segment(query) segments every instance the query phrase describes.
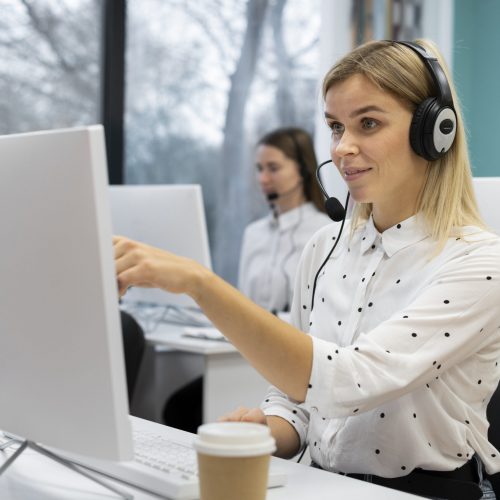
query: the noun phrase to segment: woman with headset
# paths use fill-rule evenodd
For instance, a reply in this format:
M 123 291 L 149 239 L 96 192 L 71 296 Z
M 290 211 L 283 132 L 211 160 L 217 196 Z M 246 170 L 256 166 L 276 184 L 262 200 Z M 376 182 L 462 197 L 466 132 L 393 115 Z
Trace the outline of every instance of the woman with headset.
M 500 238 L 485 229 L 474 198 L 464 127 L 457 99 L 436 48 L 426 40 L 415 44 L 377 40 L 354 49 L 327 72 L 323 84 L 325 119 L 331 131 L 331 160 L 345 181 L 355 205 L 351 219 L 319 230 L 307 245 L 299 266 L 292 309 L 293 327 L 264 311 L 214 274 L 188 260 L 119 237 L 114 240 L 118 281 L 121 294 L 131 285 L 153 286 L 189 294 L 250 362 L 273 384 L 260 409 L 237 409 L 226 419 L 256 421 L 268 425 L 276 440 L 279 457 L 292 457 L 309 443 L 311 459 L 317 467 L 430 498 L 471 500 L 496 498 L 485 475 L 500 472 L 500 452 L 488 441 L 486 409 L 500 379 Z
M 274 313 L 289 312 L 290 308 L 295 274 L 300 256 L 306 243 L 317 230 L 331 222 L 325 213 L 323 197 L 314 177 L 317 163 L 312 140 L 307 132 L 299 128 L 280 128 L 266 134 L 258 141 L 255 154 L 258 183 L 271 208 L 271 214 L 250 224 L 245 230 L 240 258 L 238 288 L 257 304 Z

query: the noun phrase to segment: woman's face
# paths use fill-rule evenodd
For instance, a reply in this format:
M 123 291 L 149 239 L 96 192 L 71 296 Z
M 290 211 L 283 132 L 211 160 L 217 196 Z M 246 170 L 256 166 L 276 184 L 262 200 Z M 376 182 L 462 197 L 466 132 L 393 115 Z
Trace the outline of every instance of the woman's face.
M 273 193 L 281 195 L 277 200 L 280 202 L 285 200 L 289 201 L 293 198 L 302 197 L 303 193 L 302 180 L 297 162 L 289 158 L 279 149 L 273 146 L 267 145 L 258 145 L 256 152 L 256 158 L 257 178 L 262 191 L 266 195 Z
M 413 113 L 399 100 L 391 94 L 378 88 L 364 75 L 356 74 L 344 81 L 334 85 L 327 91 L 325 99 L 325 117 L 331 132 L 331 156 L 333 161 L 346 183 L 353 199 L 358 202 L 373 203 L 373 217 L 379 230 L 383 230 L 415 213 L 418 196 L 425 181 L 427 161 L 412 151 L 409 140 L 409 131 Z

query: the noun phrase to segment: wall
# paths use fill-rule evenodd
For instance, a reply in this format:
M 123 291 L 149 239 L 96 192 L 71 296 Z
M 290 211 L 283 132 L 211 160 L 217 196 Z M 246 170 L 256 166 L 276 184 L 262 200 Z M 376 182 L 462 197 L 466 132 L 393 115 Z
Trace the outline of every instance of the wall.
M 500 32 L 498 25 L 500 18 L 500 0 L 455 0 L 454 19 L 454 35 L 453 72 L 462 106 L 467 129 L 474 176 L 500 176 L 500 158 L 496 146 L 500 141 L 500 129 L 498 125 L 500 118 Z

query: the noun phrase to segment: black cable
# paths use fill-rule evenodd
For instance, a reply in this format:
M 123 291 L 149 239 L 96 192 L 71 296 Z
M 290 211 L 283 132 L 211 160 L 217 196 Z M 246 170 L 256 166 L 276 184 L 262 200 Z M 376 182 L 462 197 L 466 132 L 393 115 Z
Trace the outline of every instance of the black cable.
M 311 307 L 311 312 L 312 312 L 314 305 L 315 292 L 318 278 L 321 271 L 324 267 L 333 253 L 339 241 L 344 227 L 347 211 L 348 204 L 350 196 L 350 194 L 348 191 L 345 203 L 345 211 L 344 216 L 342 220 L 341 226 L 337 235 L 336 240 L 332 248 L 323 262 L 319 268 L 315 276 L 312 292 Z
M 301 463 L 300 462 L 302 459 L 308 447 L 308 445 L 306 445 L 300 456 L 297 461 L 297 463 Z

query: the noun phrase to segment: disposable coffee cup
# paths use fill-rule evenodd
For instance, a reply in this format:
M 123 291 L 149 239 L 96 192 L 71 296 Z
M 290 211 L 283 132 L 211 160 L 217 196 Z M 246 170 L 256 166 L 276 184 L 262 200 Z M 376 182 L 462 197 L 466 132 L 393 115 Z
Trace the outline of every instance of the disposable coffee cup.
M 275 439 L 271 436 L 269 427 L 260 424 L 241 422 L 222 422 L 202 425 L 198 429 L 198 433 L 194 446 L 197 452 L 201 500 L 264 500 L 266 497 L 270 458 L 271 454 L 276 450 Z

